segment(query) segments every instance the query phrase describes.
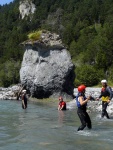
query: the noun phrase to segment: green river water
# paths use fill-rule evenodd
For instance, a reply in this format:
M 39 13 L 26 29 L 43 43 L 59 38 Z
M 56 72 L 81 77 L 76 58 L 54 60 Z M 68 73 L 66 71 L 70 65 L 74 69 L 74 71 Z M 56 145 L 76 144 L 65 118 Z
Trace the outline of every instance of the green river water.
M 88 130 L 87 128 L 83 131 L 81 131 L 77 132 L 77 129 L 80 124 L 79 118 L 78 117 L 76 113 L 76 107 L 67 111 L 58 111 L 56 106 L 51 105 L 46 103 L 47 104 L 41 103 L 33 103 L 29 102 L 27 110 L 23 110 L 21 107 L 21 101 L 9 101 L 1 100 L 0 103 L 0 150 L 113 150 L 113 119 L 107 120 L 108 119 L 101 120 L 98 113 L 91 113 L 90 115 L 92 122 L 93 127 L 92 130 Z

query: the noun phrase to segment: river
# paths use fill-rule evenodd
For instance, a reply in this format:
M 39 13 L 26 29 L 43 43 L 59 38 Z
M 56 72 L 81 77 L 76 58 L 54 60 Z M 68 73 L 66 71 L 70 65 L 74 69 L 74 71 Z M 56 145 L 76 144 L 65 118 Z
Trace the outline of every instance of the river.
M 57 110 L 57 106 L 48 104 L 40 103 L 34 103 L 30 102 L 29 101 L 27 110 L 23 110 L 21 107 L 21 102 L 19 101 L 1 100 L 0 103 L 0 150 L 56 150 L 109 150 L 113 150 L 113 119 L 108 119 L 110 120 L 104 119 L 102 120 L 97 113 L 92 113 L 90 114 L 93 126 L 92 130 L 88 130 L 87 127 L 85 130 L 77 132 L 77 129 L 80 124 L 79 118 L 78 117 L 76 113 L 76 108 L 65 111 L 59 111 Z

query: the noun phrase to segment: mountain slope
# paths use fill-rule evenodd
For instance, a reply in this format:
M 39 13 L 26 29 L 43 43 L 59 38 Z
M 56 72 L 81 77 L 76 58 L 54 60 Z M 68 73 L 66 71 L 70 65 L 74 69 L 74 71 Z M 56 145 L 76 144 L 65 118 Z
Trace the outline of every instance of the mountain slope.
M 113 51 L 113 16 L 113 2 L 110 0 L 97 0 L 99 1 L 91 0 L 71 0 L 67 1 L 63 0 L 27 0 L 30 1 L 35 5 L 36 9 L 33 14 L 29 14 L 29 15 L 22 18 L 19 10 L 20 2 L 24 2 L 26 0 L 14 0 L 14 2 L 8 5 L 0 6 L 0 63 L 1 61 L 0 69 L 1 69 L 0 73 L 1 85 L 6 86 L 12 83 L 19 82 L 18 74 L 16 79 L 13 82 L 11 78 L 6 76 L 9 82 L 3 81 L 3 77 L 10 71 L 3 70 L 8 60 L 12 65 L 14 61 L 15 62 L 21 62 L 23 54 L 22 48 L 18 44 L 27 39 L 27 34 L 38 29 L 46 29 L 55 32 L 59 33 L 63 41 L 68 48 L 72 56 L 73 61 L 79 70 L 81 70 L 87 66 L 93 69 L 93 72 L 96 72 L 98 79 L 95 84 L 102 78 L 107 78 L 112 81 Z M 76 84 L 78 84 L 85 81 L 77 75 L 77 78 Z M 19 64 L 17 69 L 19 71 Z M 8 84 L 5 85 L 5 83 L 10 83 Z M 76 70 L 76 75 L 77 73 L 77 68 Z M 78 73 L 82 73 L 82 71 Z

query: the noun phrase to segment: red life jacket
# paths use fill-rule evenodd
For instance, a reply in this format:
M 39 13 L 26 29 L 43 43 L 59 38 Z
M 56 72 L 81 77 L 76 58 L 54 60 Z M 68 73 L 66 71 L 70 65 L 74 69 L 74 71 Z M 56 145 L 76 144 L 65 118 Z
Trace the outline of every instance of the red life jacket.
M 63 107 L 61 106 L 64 106 L 62 110 L 66 110 L 66 102 L 62 101 L 63 102 L 59 102 L 60 109 L 61 108 Z

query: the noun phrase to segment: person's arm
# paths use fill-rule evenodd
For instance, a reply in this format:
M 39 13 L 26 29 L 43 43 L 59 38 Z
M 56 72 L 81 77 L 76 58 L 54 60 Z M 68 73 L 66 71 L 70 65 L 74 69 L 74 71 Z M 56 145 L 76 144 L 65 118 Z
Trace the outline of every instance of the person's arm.
M 60 103 L 58 106 L 58 110 L 60 110 Z
M 64 106 L 63 104 L 61 108 L 59 104 L 58 109 L 58 110 L 62 110 L 64 107 Z
M 99 97 L 95 99 L 98 100 L 103 96 L 102 93 L 101 93 Z
M 100 94 L 99 99 L 104 95 Z
M 81 96 L 80 95 L 79 100 L 81 106 L 86 104 L 88 101 L 89 99 L 90 101 L 90 95 L 87 99 L 86 97 L 86 100 L 83 100 L 83 97 Z

